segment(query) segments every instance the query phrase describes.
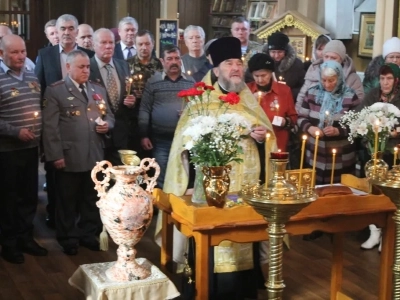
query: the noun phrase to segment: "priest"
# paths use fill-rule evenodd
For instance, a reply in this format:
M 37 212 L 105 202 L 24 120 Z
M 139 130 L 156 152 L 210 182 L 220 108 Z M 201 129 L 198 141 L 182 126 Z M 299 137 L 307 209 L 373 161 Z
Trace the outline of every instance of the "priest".
M 242 60 L 241 48 L 239 39 L 232 37 L 225 37 L 214 41 L 208 49 L 213 62 L 215 75 L 219 78 L 213 86 L 215 90 L 210 93 L 209 111 L 215 115 L 219 109 L 220 103 L 219 96 L 232 92 L 238 93 L 240 100 L 238 104 L 229 106 L 227 113 L 237 113 L 243 116 L 253 125 L 251 133 L 241 143 L 244 154 L 240 157 L 244 160 L 240 164 L 233 162 L 230 177 L 230 192 L 239 191 L 243 182 L 257 183 L 264 168 L 260 161 L 259 149 L 264 148 L 267 154 L 276 148 L 275 136 L 270 121 L 244 82 L 244 66 Z M 257 286 L 249 287 L 255 282 L 252 271 L 255 264 L 259 265 L 254 256 L 258 256 L 258 251 L 254 251 L 252 243 L 240 244 L 224 240 L 220 245 L 209 250 L 213 252 L 210 271 L 216 274 L 210 274 L 211 281 L 209 299 L 233 299 L 256 298 Z M 189 164 L 189 155 L 183 146 L 184 142 L 182 134 L 188 125 L 189 119 L 194 117 L 193 112 L 197 110 L 191 106 L 190 110 L 185 109 L 179 120 L 170 152 L 164 187 L 164 192 L 179 196 L 191 194 Z M 174 233 L 174 261 L 183 262 L 183 254 L 186 250 L 187 240 L 179 232 Z M 208 73 L 203 80 L 207 85 L 211 85 L 210 75 Z M 266 133 L 272 134 L 269 143 L 265 143 Z

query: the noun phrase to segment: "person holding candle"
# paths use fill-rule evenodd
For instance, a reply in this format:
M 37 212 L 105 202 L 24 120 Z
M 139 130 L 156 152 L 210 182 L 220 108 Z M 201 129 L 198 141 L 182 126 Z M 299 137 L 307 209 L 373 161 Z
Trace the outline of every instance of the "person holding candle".
M 299 111 L 298 124 L 300 129 L 310 135 L 309 141 L 306 148 L 305 165 L 310 167 L 315 166 L 316 172 L 316 184 L 323 184 L 330 183 L 332 164 L 332 148 L 337 149 L 334 182 L 339 182 L 341 174 L 349 174 L 354 173 L 356 159 L 354 145 L 347 140 L 348 132 L 340 126 L 339 121 L 344 112 L 354 109 L 360 102 L 354 90 L 350 88 L 345 84 L 342 66 L 337 61 L 328 61 L 321 64 L 321 77 L 318 85 L 309 89 L 306 93 L 305 99 Z M 329 126 L 325 126 L 326 111 L 329 111 L 329 118 L 334 122 Z M 316 147 L 316 132 L 319 132 L 319 142 L 318 147 Z M 317 149 L 318 152 L 315 158 L 315 149 Z
M 26 52 L 25 43 L 21 37 L 9 33 L 0 40 L 0 55 L 4 61 L 0 67 L 0 167 L 7 172 L 0 181 L 0 216 L 1 246 L 2 244 L 1 255 L 4 260 L 14 264 L 20 264 L 24 262 L 24 253 L 37 256 L 47 256 L 47 250 L 39 245 L 33 238 L 33 220 L 35 216 L 38 202 L 38 179 L 39 145 L 42 123 L 40 89 L 32 89 L 32 84 L 39 87 L 39 82 L 34 73 L 26 71 L 24 67 Z
M 294 127 L 297 122 L 297 113 L 295 109 L 290 87 L 284 84 L 279 83 L 273 80 L 273 72 L 275 71 L 274 60 L 266 54 L 262 53 L 257 53 L 251 57 L 248 63 L 248 68 L 254 78 L 253 82 L 247 84 L 250 90 L 259 102 L 260 105 L 272 124 L 274 132 L 277 138 L 277 146 L 284 152 L 288 151 L 289 131 Z
M 100 84 L 107 89 L 107 102 L 115 118 L 115 126 L 110 132 L 110 139 L 106 139 L 105 155 L 105 159 L 109 160 L 113 165 L 121 165 L 122 163 L 117 150 L 126 149 L 131 149 L 140 152 L 140 137 L 136 134 L 137 128 L 138 109 L 135 110 L 136 104 L 136 96 L 130 91 L 128 94 L 129 87 L 129 83 L 126 82 L 126 78 L 129 77 L 129 70 L 126 61 L 113 57 L 115 45 L 113 33 L 109 29 L 101 28 L 94 32 L 93 36 L 95 56 L 90 59 L 90 80 Z

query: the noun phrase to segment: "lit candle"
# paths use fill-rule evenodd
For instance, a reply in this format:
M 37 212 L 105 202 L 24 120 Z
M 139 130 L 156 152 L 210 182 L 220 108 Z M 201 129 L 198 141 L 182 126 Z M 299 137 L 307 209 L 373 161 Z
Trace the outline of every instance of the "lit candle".
M 100 103 L 99 105 L 99 109 L 102 110 L 104 109 L 104 104 Z
M 137 75 L 139 76 L 139 80 L 142 80 L 142 74 Z
M 245 56 L 243 55 L 242 54 L 241 59 L 244 63 L 245 59 Z
M 303 134 L 302 139 L 301 157 L 300 164 L 299 180 L 298 189 L 299 194 L 301 191 L 302 177 L 302 173 L 304 158 L 305 147 L 306 143 L 307 137 L 308 136 L 304 135 Z
M 276 115 L 280 114 L 279 113 L 279 104 L 276 104 L 275 107 L 276 111 Z
M 127 95 L 130 95 L 131 89 L 131 87 L 133 80 L 134 79 L 130 78 L 129 79 Z
M 336 153 L 336 149 L 332 149 L 332 163 L 331 178 L 330 184 L 333 185 L 334 176 L 335 162 Z
M 377 156 L 378 148 L 378 140 L 379 124 L 379 120 L 376 120 L 374 128 L 375 133 L 375 137 L 374 154 L 374 175 L 376 171 Z
M 325 114 L 324 127 L 327 127 L 328 126 L 329 116 L 329 111 L 325 111 Z
M 187 73 L 190 77 L 191 75 L 191 71 L 189 70 L 188 69 Z
M 316 131 L 315 136 L 315 146 L 314 151 L 313 164 L 312 173 L 311 186 L 314 187 L 315 187 L 315 176 L 316 170 L 315 172 L 316 167 L 316 163 L 318 148 L 318 144 L 320 132 L 318 131 Z
M 398 147 L 394 147 L 394 161 L 393 166 L 396 165 L 397 161 L 398 149 Z
M 288 159 L 289 155 L 289 153 L 287 152 L 282 152 L 279 148 L 277 152 L 271 152 L 271 159 Z
M 269 173 L 269 159 L 268 154 L 266 154 L 265 169 L 265 185 L 266 187 L 268 183 Z M 271 134 L 269 133 L 267 133 L 266 136 L 266 153 L 268 153 L 269 149 L 269 142 Z
M 258 93 L 258 103 L 260 106 L 261 102 L 262 93 L 260 90 Z M 258 126 L 259 122 L 260 109 L 259 111 L 258 109 L 256 124 L 254 125 Z
M 309 61 L 309 57 L 306 57 L 305 60 L 308 61 Z
M 36 110 L 33 114 L 34 118 L 34 124 L 33 122 L 32 132 L 36 131 L 35 130 L 35 126 L 36 118 L 37 118 L 39 114 Z

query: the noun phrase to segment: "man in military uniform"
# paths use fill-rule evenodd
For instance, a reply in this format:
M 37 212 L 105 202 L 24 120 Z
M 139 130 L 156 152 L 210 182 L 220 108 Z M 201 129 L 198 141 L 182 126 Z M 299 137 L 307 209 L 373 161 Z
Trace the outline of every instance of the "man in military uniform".
M 62 80 L 47 87 L 45 94 L 45 107 L 43 111 L 43 142 L 46 161 L 52 163 L 56 169 L 56 187 L 59 192 L 59 197 L 56 202 L 56 236 L 65 253 L 69 255 L 77 255 L 78 244 L 94 251 L 99 250 L 99 244 L 95 236 L 100 230 L 101 225 L 98 208 L 96 206 L 97 197 L 91 177 L 91 171 L 95 164 L 103 159 L 104 138 L 114 125 L 114 118 L 106 101 L 106 90 L 101 86 L 88 81 L 90 70 L 90 63 L 88 55 L 81 50 L 74 50 L 68 54 L 66 62 L 67 76 Z M 75 223 L 79 215 L 79 221 L 76 228 Z

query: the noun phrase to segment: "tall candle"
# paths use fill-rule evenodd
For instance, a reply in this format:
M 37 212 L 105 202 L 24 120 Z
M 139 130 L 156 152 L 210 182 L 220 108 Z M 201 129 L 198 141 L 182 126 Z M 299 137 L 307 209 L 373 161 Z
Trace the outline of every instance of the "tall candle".
M 378 148 L 378 140 L 379 124 L 379 120 L 376 120 L 375 125 L 374 132 L 375 130 L 375 137 L 374 154 L 374 175 L 376 171 L 377 156 Z
M 276 104 L 275 107 L 276 111 L 276 115 L 280 114 L 279 113 L 279 104 Z
M 131 91 L 131 87 L 133 80 L 132 78 L 129 78 L 128 88 L 127 95 L 130 95 Z
M 393 166 L 396 165 L 397 161 L 398 149 L 398 147 L 394 147 L 394 159 Z
M 305 147 L 306 143 L 307 137 L 306 135 L 303 135 L 302 138 L 303 141 L 302 142 L 301 154 L 300 167 L 299 178 L 298 191 L 300 194 L 301 190 L 302 178 L 302 173 L 304 158 Z
M 266 149 L 265 166 L 265 186 L 266 188 L 268 184 L 269 172 L 269 156 L 268 154 L 270 149 L 269 148 L 269 142 L 271 134 L 269 133 L 267 133 L 266 136 Z
M 258 103 L 260 106 L 261 102 L 262 93 L 260 90 L 258 93 Z M 258 126 L 259 122 L 259 117 L 260 113 L 258 112 L 261 110 L 258 110 L 256 124 L 254 125 Z
M 315 145 L 313 161 L 312 175 L 311 184 L 312 187 L 315 187 L 315 181 L 316 163 L 318 148 L 318 144 L 320 132 L 318 131 L 316 131 L 315 136 Z
M 336 149 L 332 149 L 332 163 L 331 178 L 330 184 L 333 185 L 334 175 L 335 165 Z
M 191 74 L 191 71 L 189 70 L 188 69 L 187 73 L 190 77 Z
M 33 125 L 32 132 L 35 132 L 35 126 L 36 118 L 37 118 L 39 114 L 36 110 L 33 115 L 34 117 L 34 121 Z

